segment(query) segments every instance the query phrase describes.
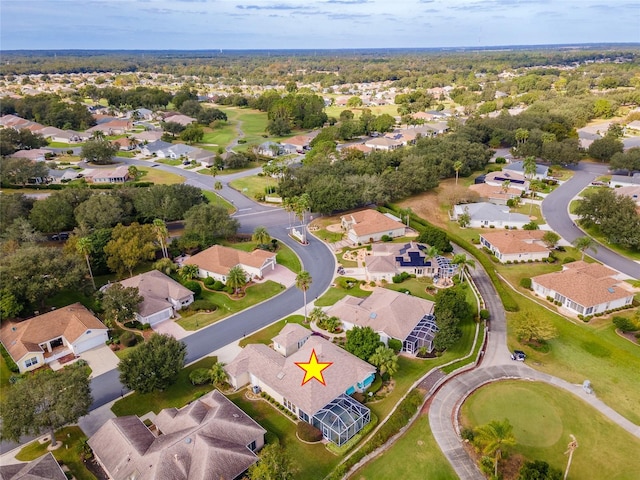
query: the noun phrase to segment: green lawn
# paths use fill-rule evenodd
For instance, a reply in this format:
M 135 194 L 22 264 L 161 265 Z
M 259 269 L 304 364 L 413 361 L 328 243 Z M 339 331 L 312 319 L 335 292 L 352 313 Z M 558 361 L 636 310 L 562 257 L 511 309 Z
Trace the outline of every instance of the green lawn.
M 250 401 L 244 398 L 244 390 L 228 397 L 268 431 L 266 437 L 267 443 L 279 442 L 286 450 L 293 460 L 297 470 L 295 478 L 302 480 L 322 480 L 337 464 L 340 459 L 328 451 L 322 443 L 310 445 L 299 441 L 296 436 L 296 426 L 291 420 L 267 402 L 262 400 Z
M 519 207 L 510 209 L 514 213 L 518 213 L 526 215 L 531 217 L 535 217 L 535 222 L 539 225 L 547 224 L 546 223 L 542 214 L 540 206 L 536 204 L 523 203 Z
M 224 123 L 215 129 L 208 127 L 204 127 L 204 135 L 201 144 L 213 144 L 221 147 L 226 148 L 237 135 L 235 126 L 233 122 Z
M 399 478 L 405 480 L 453 480 L 458 478 L 439 448 L 432 435 L 427 415 L 421 415 L 411 427 L 391 448 L 357 471 L 350 478 L 357 480 L 372 480 L 384 478 Z
M 155 162 L 171 166 L 178 166 L 182 164 L 182 161 L 178 159 L 164 158 L 162 159 L 158 159 L 154 160 Z
M 214 388 L 212 384 L 193 386 L 189 380 L 189 374 L 194 370 L 198 368 L 209 368 L 217 361 L 217 357 L 206 357 L 184 369 L 180 373 L 175 383 L 163 391 L 144 394 L 135 392 L 115 402 L 111 409 L 116 416 L 136 415 L 141 416 L 151 411 L 156 413 L 165 408 L 173 407 L 180 408 L 202 395 L 210 391 Z
M 68 467 L 70 471 L 77 480 L 95 480 L 96 478 L 84 465 L 77 451 L 77 447 L 86 437 L 80 428 L 76 426 L 62 428 L 62 429 L 56 432 L 56 439 L 63 442 L 63 446 L 53 451 L 54 458 Z M 47 448 L 51 442 L 41 444 L 36 440 L 21 449 L 15 458 L 21 461 L 30 461 L 40 457 L 47 453 Z
M 345 233 L 341 232 L 330 232 L 322 227 L 321 229 L 313 231 L 311 233 L 322 240 L 326 242 L 333 243 L 337 242 L 343 239 Z
M 47 146 L 51 148 L 59 148 L 72 149 L 77 147 L 81 147 L 85 144 L 83 143 L 75 143 L 71 144 L 62 142 L 48 142 Z
M 212 313 L 197 313 L 193 315 L 179 319 L 177 323 L 187 330 L 196 330 L 216 322 L 231 315 L 255 305 L 284 291 L 284 285 L 268 280 L 263 283 L 255 284 L 246 288 L 246 293 L 242 298 L 231 297 L 224 293 L 210 291 L 203 288 L 202 294 L 202 298 L 210 301 L 217 305 L 218 309 Z
M 148 182 L 152 182 L 156 184 L 177 184 L 185 182 L 185 177 L 177 174 L 160 170 L 150 167 L 141 166 L 136 168 L 142 173 L 139 181 Z
M 385 288 L 396 291 L 403 289 L 407 289 L 412 293 L 410 294 L 427 300 L 434 301 L 435 299 L 434 295 L 426 292 L 426 287 L 433 284 L 432 279 L 427 277 L 422 277 L 418 278 L 410 278 L 398 284 L 392 283 L 385 284 Z
M 516 299 L 520 307 L 520 312 L 507 314 L 508 322 L 508 343 L 510 348 L 520 348 L 528 354 L 528 363 L 535 368 L 573 383 L 580 384 L 587 378 L 591 381 L 596 394 L 602 401 L 636 424 L 640 424 L 640 413 L 637 407 L 637 401 L 640 397 L 640 382 L 637 375 L 640 370 L 640 348 L 615 334 L 614 328 L 610 319 L 595 319 L 588 324 L 579 321 L 573 322 L 536 304 L 532 300 L 516 295 Z M 550 349 L 549 353 L 542 353 L 519 343 L 515 338 L 511 326 L 511 320 L 527 312 L 535 316 L 547 318 L 557 329 L 559 336 L 549 342 Z
M 351 289 L 344 289 L 337 285 L 334 287 L 330 287 L 329 289 L 325 294 L 315 301 L 315 306 L 329 306 L 333 305 L 338 301 L 348 295 L 362 298 L 371 295 L 372 291 L 366 291 L 361 289 L 359 283 Z
M 9 368 L 4 358 L 5 357 L 0 356 L 0 389 L 9 388 L 10 386 L 10 382 L 9 380 L 12 375 L 17 375 L 12 372 Z
M 242 339 L 239 344 L 242 348 L 249 344 L 260 343 L 267 345 L 271 344 L 271 339 L 275 337 L 282 329 L 286 323 L 292 323 L 303 324 L 304 320 L 304 315 L 292 315 L 270 325 Z
M 216 205 L 224 206 L 231 215 L 236 210 L 234 206 L 229 202 L 214 192 L 210 191 L 202 190 L 202 194 L 208 199 L 210 204 Z
M 598 242 L 610 249 L 634 261 L 640 261 L 640 251 L 636 250 L 631 250 L 614 243 L 609 243 L 607 238 L 600 232 L 600 228 L 596 225 L 590 226 L 581 225 L 581 228 L 590 236 Z M 587 254 L 591 253 L 591 250 L 587 250 Z
M 482 387 L 469 397 L 462 407 L 461 414 L 464 425 L 475 427 L 496 420 L 508 419 L 512 425 L 517 444 L 514 450 L 530 460 L 543 460 L 563 471 L 568 457 L 564 454 L 571 434 L 575 435 L 579 446 L 574 452 L 569 479 L 599 478 L 622 479 L 637 479 L 639 464 L 640 440 L 619 427 L 581 400 L 566 392 L 545 384 L 520 381 L 503 381 Z
M 265 187 L 276 187 L 278 183 L 274 178 L 266 176 L 256 176 L 245 177 L 234 180 L 228 185 L 242 193 L 250 199 L 254 199 L 265 195 Z M 269 195 L 275 195 L 274 193 Z

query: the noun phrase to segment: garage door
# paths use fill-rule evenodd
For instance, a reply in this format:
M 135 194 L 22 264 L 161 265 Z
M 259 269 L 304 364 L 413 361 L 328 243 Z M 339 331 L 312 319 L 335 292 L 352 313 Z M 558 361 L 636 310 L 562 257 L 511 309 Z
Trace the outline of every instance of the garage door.
M 88 350 L 104 344 L 108 338 L 107 334 L 105 331 L 104 334 L 93 336 L 93 335 L 85 340 L 78 340 L 75 344 L 75 348 L 74 350 L 77 355 Z

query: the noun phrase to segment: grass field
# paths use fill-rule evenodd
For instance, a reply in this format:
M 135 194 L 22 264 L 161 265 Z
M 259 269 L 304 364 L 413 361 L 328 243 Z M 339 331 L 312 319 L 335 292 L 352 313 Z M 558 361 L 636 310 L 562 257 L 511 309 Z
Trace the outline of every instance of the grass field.
M 422 415 L 402 437 L 390 448 L 364 467 L 353 474 L 350 478 L 354 480 L 376 480 L 382 478 L 400 478 L 404 480 L 454 480 L 458 478 L 449 463 L 440 450 L 432 435 L 427 415 Z
M 257 176 L 239 178 L 230 182 L 229 185 L 250 199 L 254 199 L 259 196 L 264 196 L 266 193 L 264 188 L 271 187 L 276 187 L 278 183 L 273 177 Z
M 347 295 L 350 295 L 356 297 L 366 297 L 371 295 L 372 291 L 366 291 L 361 289 L 359 283 L 351 289 L 344 289 L 337 285 L 334 287 L 330 287 L 328 291 L 314 302 L 316 306 L 327 306 L 334 305 L 339 300 L 343 298 Z
M 568 479 L 604 478 L 611 479 L 636 479 L 640 466 L 638 455 L 640 448 L 640 440 L 619 427 L 581 400 L 566 392 L 545 384 L 520 381 L 504 381 L 482 387 L 469 397 L 462 407 L 461 414 L 463 425 L 475 427 L 496 420 L 508 419 L 512 425 L 517 444 L 514 450 L 530 460 L 543 460 L 563 471 L 566 466 L 567 457 L 564 453 L 571 434 L 575 435 L 579 445 L 573 457 Z
M 214 388 L 211 384 L 196 386 L 192 385 L 189 379 L 189 374 L 194 370 L 198 368 L 209 368 L 217 361 L 217 357 L 206 357 L 191 365 L 183 369 L 179 374 L 175 383 L 174 383 L 164 391 L 142 394 L 135 392 L 115 402 L 111 409 L 116 416 L 136 415 L 141 416 L 151 411 L 156 413 L 165 408 L 173 407 L 180 408 L 190 402 L 202 394 L 210 391 Z
M 225 148 L 237 135 L 235 126 L 233 122 L 227 122 L 229 123 L 221 124 L 217 129 L 212 129 L 209 127 L 204 127 L 204 135 L 201 144 L 211 144 Z
M 287 323 L 292 323 L 303 324 L 304 320 L 304 316 L 300 315 L 293 315 L 283 319 L 252 334 L 242 339 L 239 344 L 242 348 L 249 344 L 260 343 L 267 345 L 271 344 L 271 339 L 276 336 Z
M 178 319 L 177 323 L 187 330 L 196 330 L 216 322 L 222 319 L 246 309 L 276 295 L 284 290 L 284 285 L 268 280 L 266 282 L 252 285 L 246 288 L 246 294 L 238 300 L 235 296 L 232 298 L 225 293 L 215 292 L 203 289 L 202 294 L 202 298 L 210 301 L 217 305 L 218 309 L 212 313 L 197 313 L 191 316 Z
M 77 452 L 77 448 L 86 437 L 80 428 L 76 426 L 70 426 L 62 429 L 56 432 L 56 437 L 58 441 L 63 443 L 63 446 L 53 451 L 54 458 L 68 467 L 76 480 L 95 480 L 96 478 L 84 465 Z M 47 448 L 51 442 L 40 443 L 35 441 L 21 449 L 15 458 L 21 461 L 30 461 L 40 457 L 47 453 Z
M 640 348 L 615 334 L 614 327 L 610 319 L 598 319 L 586 324 L 578 321 L 574 323 L 559 315 L 539 306 L 532 301 L 520 296 L 515 296 L 520 307 L 520 312 L 507 314 L 509 347 L 522 349 L 527 353 L 529 364 L 536 369 L 559 377 L 572 383 L 581 383 L 586 379 L 590 380 L 598 398 L 634 423 L 640 424 L 640 413 L 637 408 L 637 400 L 640 396 L 640 383 L 637 378 L 640 367 Z M 520 344 L 515 338 L 511 327 L 513 318 L 527 313 L 547 319 L 557 328 L 558 337 L 549 341 L 550 351 L 546 354 Z
M 9 388 L 10 384 L 10 377 L 14 374 L 9 368 L 4 358 L 0 356 L 0 389 Z
M 138 169 L 142 174 L 139 180 L 145 182 L 152 182 L 156 184 L 177 184 L 185 182 L 185 177 L 180 175 L 165 171 L 156 169 L 151 167 L 139 166 Z

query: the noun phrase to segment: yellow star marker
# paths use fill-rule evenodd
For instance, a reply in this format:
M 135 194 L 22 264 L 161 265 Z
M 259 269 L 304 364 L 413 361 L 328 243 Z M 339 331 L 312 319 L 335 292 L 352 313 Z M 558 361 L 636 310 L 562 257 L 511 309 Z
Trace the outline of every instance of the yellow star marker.
M 313 349 L 311 355 L 309 362 L 295 362 L 296 365 L 305 371 L 305 375 L 302 382 L 302 386 L 314 378 L 321 383 L 326 386 L 326 384 L 322 372 L 327 368 L 332 365 L 332 362 L 318 362 L 318 361 L 315 349 Z

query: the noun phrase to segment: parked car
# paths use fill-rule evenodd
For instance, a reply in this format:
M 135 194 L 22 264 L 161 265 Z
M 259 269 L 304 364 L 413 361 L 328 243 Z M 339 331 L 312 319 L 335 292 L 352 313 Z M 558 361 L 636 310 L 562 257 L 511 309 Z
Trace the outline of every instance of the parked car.
M 511 355 L 511 359 L 515 361 L 520 361 L 524 362 L 526 358 L 526 353 L 520 350 L 514 350 L 514 351 Z

